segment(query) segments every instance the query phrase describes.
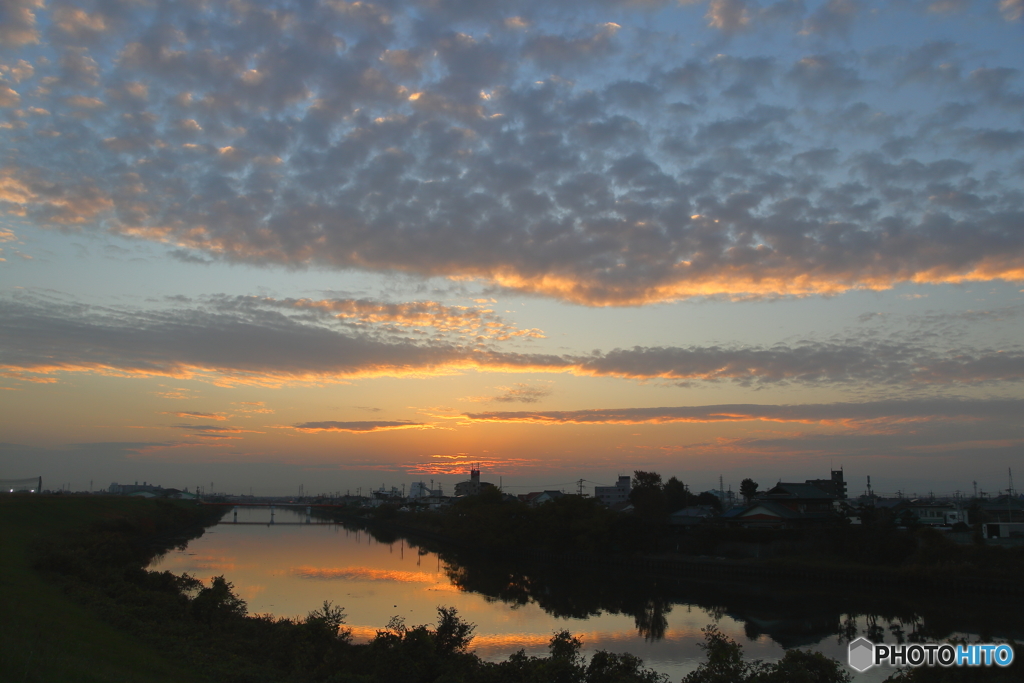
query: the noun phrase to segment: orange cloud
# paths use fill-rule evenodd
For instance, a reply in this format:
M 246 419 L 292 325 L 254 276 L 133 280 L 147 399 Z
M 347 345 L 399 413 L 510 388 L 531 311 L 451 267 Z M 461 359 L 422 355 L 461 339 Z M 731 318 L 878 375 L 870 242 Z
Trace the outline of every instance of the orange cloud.
M 355 433 L 365 433 L 394 430 L 409 429 L 433 429 L 435 425 L 405 421 L 353 421 L 347 422 L 324 421 L 320 422 L 310 422 L 298 424 L 290 427 L 298 431 L 310 432 L 333 431 Z
M 1008 418 L 1024 406 L 1024 400 L 963 401 L 952 399 L 924 399 L 919 401 L 896 401 L 795 405 L 756 405 L 752 404 L 648 408 L 602 409 L 570 411 L 520 411 L 467 413 L 460 417 L 469 422 L 493 422 L 547 424 L 575 424 L 580 425 L 744 422 L 753 421 L 806 424 L 879 425 L 954 419 L 961 421 L 975 421 Z
M 183 418 L 190 419 L 211 419 L 217 421 L 224 421 L 228 418 L 224 415 L 219 413 L 205 413 L 189 411 L 182 411 L 178 412 L 163 412 L 162 414 L 172 415 Z

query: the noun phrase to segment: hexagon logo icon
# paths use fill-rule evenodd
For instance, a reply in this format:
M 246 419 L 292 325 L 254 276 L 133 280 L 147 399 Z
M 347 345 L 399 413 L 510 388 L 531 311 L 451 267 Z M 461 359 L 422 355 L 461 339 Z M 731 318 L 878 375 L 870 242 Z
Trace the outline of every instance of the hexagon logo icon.
M 849 643 L 848 662 L 850 667 L 859 672 L 862 672 L 874 665 L 874 645 L 863 636 Z

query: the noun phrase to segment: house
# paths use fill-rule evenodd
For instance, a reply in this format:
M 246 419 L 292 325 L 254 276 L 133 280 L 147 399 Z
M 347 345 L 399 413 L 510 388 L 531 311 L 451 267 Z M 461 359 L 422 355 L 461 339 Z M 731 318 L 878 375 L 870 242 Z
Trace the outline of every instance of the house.
M 826 524 L 836 518 L 836 505 L 841 496 L 845 497 L 845 488 L 833 480 L 817 480 L 828 483 L 825 490 L 812 483 L 794 483 L 780 482 L 770 489 L 757 495 L 749 505 L 734 508 L 722 515 L 721 519 L 726 525 L 752 528 L 795 528 Z M 841 485 L 841 471 L 839 471 L 839 481 Z
M 958 522 L 967 522 L 967 516 L 966 511 L 959 510 L 957 504 L 950 502 L 945 503 L 928 500 L 923 501 L 914 500 L 896 508 L 899 515 L 904 510 L 908 510 L 921 524 L 933 526 L 949 526 Z
M 801 526 L 806 522 L 807 518 L 803 513 L 793 510 L 779 502 L 763 500 L 758 500 L 751 505 L 733 508 L 725 513 L 720 518 L 721 522 L 729 526 L 748 528 L 768 528 L 781 529 Z
M 761 502 L 774 502 L 790 510 L 804 515 L 815 514 L 831 514 L 833 510 L 833 503 L 838 497 L 809 483 L 786 483 L 780 482 L 771 489 L 757 496 L 756 499 Z
M 619 476 L 617 483 L 613 486 L 595 486 L 595 497 L 604 505 L 611 507 L 628 501 L 631 488 L 631 478 L 628 476 Z
M 676 511 L 670 514 L 669 519 L 669 524 L 675 526 L 682 526 L 687 527 L 696 525 L 702 523 L 706 520 L 715 517 L 715 511 L 708 506 L 691 506 Z
M 487 487 L 496 488 L 492 483 L 480 481 L 480 472 L 479 468 L 471 468 L 470 475 L 470 479 L 456 484 L 455 487 L 455 494 L 457 497 L 461 496 L 476 495 L 480 493 Z
M 543 491 L 541 492 L 533 492 L 526 494 L 519 495 L 518 499 L 530 506 L 533 507 L 555 500 L 566 495 L 560 491 Z
M 977 506 L 983 514 L 983 520 L 990 522 L 998 522 L 1017 523 L 1024 522 L 1024 501 L 1019 497 L 1004 494 L 997 497 L 984 499 L 977 501 Z

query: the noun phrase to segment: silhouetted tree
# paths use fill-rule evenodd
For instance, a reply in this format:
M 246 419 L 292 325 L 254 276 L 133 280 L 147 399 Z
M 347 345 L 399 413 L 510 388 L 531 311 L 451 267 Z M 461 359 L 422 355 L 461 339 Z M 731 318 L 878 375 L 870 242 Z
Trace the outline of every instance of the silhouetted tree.
M 665 498 L 668 514 L 695 504 L 696 497 L 687 490 L 685 484 L 673 476 L 665 484 L 663 488 L 663 493 Z
M 661 483 L 661 475 L 654 472 L 638 471 L 634 471 L 634 481 L 629 498 L 634 507 L 636 514 L 645 520 L 653 522 L 661 521 L 668 515 L 665 497 Z
M 722 505 L 719 497 L 709 492 L 702 492 L 697 497 L 696 504 L 710 507 L 720 512 L 722 509 Z
M 210 623 L 231 618 L 232 616 L 243 617 L 247 614 L 247 606 L 244 600 L 234 594 L 233 589 L 233 584 L 225 580 L 224 576 L 217 576 L 212 579 L 211 586 L 201 589 L 192 601 L 191 606 L 193 614 L 197 619 L 206 623 Z
M 746 478 L 742 480 L 740 487 L 740 493 L 748 503 L 756 494 L 759 485 L 750 478 Z

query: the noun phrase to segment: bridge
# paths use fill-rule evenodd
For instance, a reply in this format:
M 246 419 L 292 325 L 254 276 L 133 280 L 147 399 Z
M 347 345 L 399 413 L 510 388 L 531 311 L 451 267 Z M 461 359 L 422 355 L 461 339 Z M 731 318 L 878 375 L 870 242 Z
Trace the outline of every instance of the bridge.
M 337 524 L 337 522 L 313 522 L 311 518 L 312 507 L 323 508 L 341 508 L 346 506 L 340 504 L 326 503 L 262 502 L 244 502 L 246 503 L 204 501 L 200 500 L 199 504 L 216 507 L 233 507 L 234 511 L 232 523 L 240 525 L 258 525 L 265 526 L 269 524 L 296 525 Z M 239 507 L 252 508 L 270 508 L 271 518 L 269 522 L 238 522 L 238 511 Z M 284 508 L 299 511 L 305 507 L 306 516 L 304 522 L 289 522 L 277 523 L 274 518 L 275 508 Z

